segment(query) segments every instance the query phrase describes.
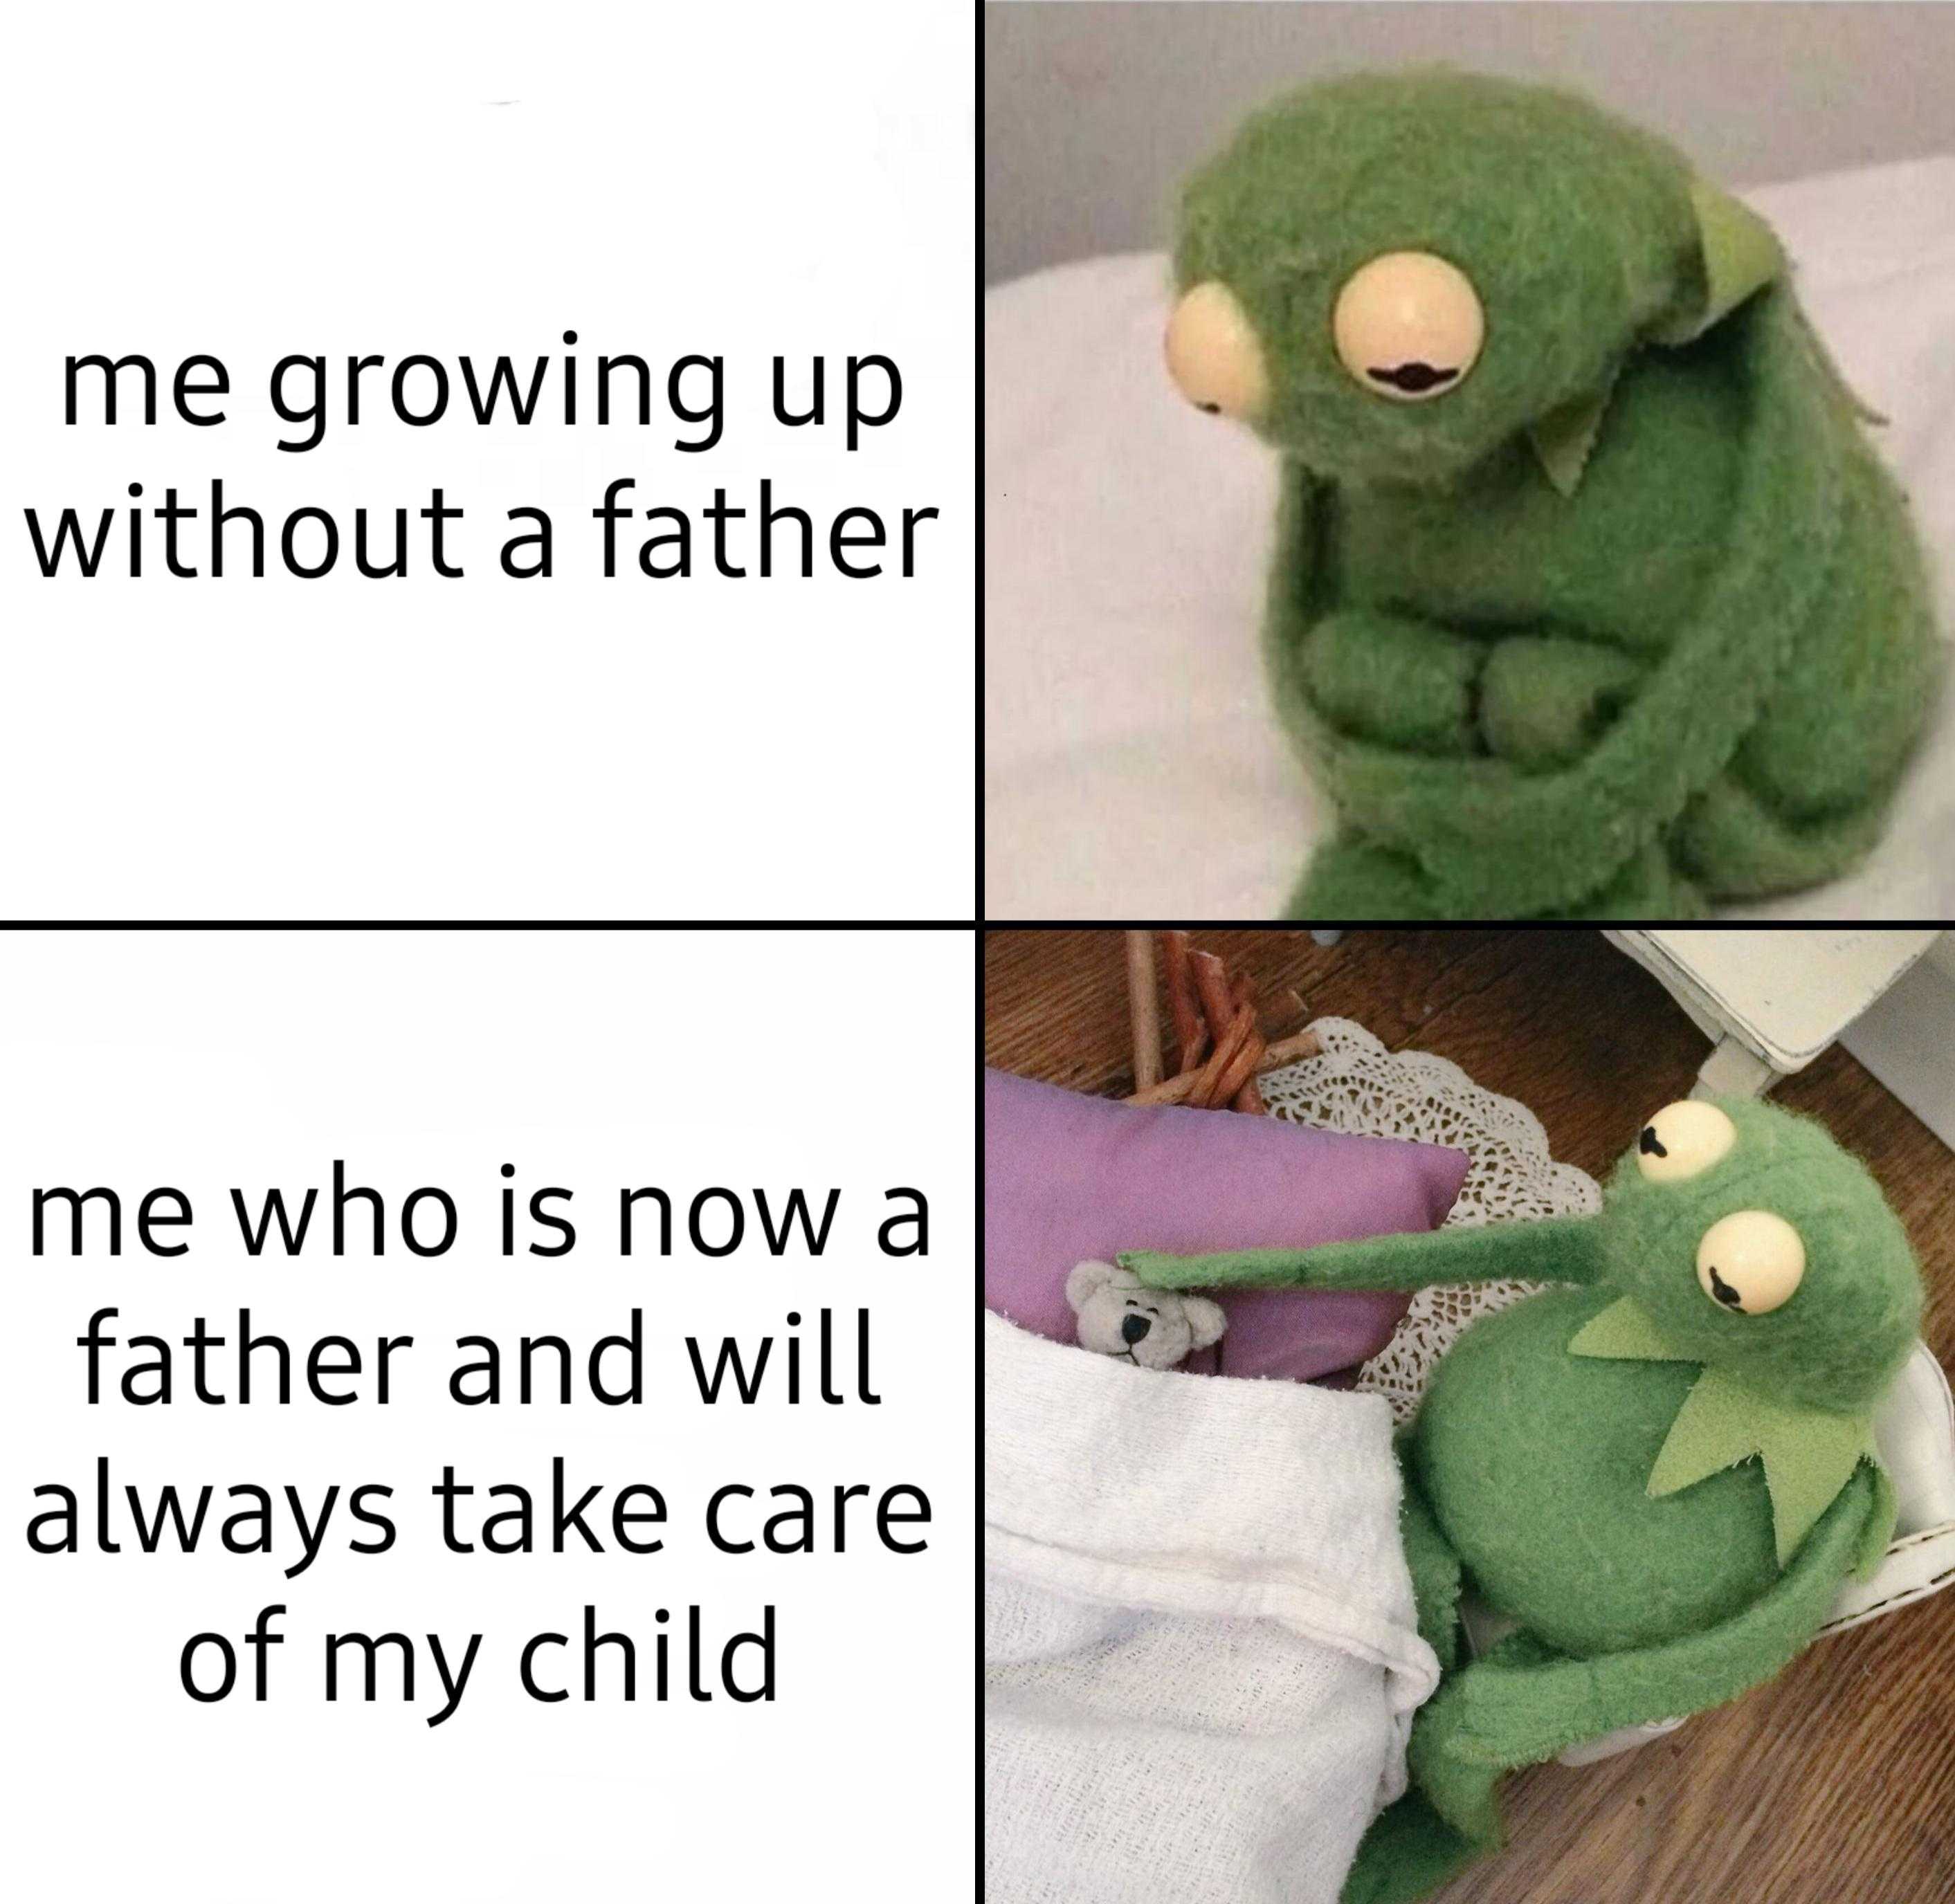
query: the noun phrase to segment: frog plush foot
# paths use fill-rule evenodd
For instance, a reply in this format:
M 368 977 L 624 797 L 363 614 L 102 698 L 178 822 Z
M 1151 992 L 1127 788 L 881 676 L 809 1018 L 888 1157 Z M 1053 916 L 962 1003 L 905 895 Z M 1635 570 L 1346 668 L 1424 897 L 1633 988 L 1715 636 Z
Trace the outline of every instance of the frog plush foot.
M 1800 825 L 1776 813 L 1735 776 L 1727 773 L 1693 802 L 1672 832 L 1672 853 L 1721 898 L 1754 898 L 1796 891 L 1844 873 L 1864 858 L 1878 840 L 1885 823 L 1889 802 L 1886 797 L 1870 799 L 1857 807 Z
M 1653 846 L 1642 851 L 1601 891 L 1572 909 L 1547 916 L 1571 919 L 1676 920 L 1702 917 L 1706 909 L 1703 895 L 1662 849 Z
M 1716 896 L 1761 897 L 1799 889 L 1845 873 L 1876 845 L 1925 710 L 1935 702 L 1944 664 L 1924 568 L 1913 555 L 1904 505 L 1897 489 L 1862 446 L 1856 445 L 1845 470 L 1840 516 L 1846 546 L 1891 552 L 1885 562 L 1843 557 L 1837 562 L 1800 642 L 1796 666 L 1730 765 L 1686 810 L 1671 831 L 1672 855 Z
M 1286 916 L 1303 921 L 1430 921 L 1482 916 L 1480 908 L 1441 892 L 1410 857 L 1348 833 L 1334 839 L 1316 854 L 1286 908 Z M 1660 847 L 1652 845 L 1642 850 L 1602 889 L 1572 907 L 1539 916 L 1558 919 L 1681 920 L 1701 917 L 1706 908 L 1702 893 Z
M 1480 1849 L 1440 1817 L 1421 1793 L 1413 1789 L 1374 1818 L 1363 1838 L 1340 1893 L 1340 1904 L 1409 1904 L 1450 1878 L 1478 1855 Z
M 1286 916 L 1293 919 L 1322 921 L 1387 920 L 1397 921 L 1442 919 L 1447 916 L 1426 877 L 1412 859 L 1349 835 L 1332 841 L 1316 854 L 1287 905 Z

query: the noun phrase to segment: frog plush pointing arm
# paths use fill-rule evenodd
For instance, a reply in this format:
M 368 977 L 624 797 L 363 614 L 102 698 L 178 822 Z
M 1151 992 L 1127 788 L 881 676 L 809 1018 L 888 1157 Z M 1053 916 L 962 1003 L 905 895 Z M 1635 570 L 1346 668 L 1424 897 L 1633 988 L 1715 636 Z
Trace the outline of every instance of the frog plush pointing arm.
M 1893 1496 L 1872 1441 L 1872 1411 L 1911 1349 L 1922 1306 L 1920 1279 L 1906 1235 L 1869 1173 L 1812 1121 L 1750 1100 L 1676 1103 L 1655 1114 L 1609 1179 L 1601 1213 L 1282 1251 L 1190 1257 L 1132 1254 L 1120 1259 L 1148 1287 L 1283 1286 L 1412 1290 L 1433 1284 L 1520 1277 L 1554 1285 L 1472 1324 L 1440 1360 L 1402 1448 L 1406 1545 L 1424 1632 L 1448 1676 L 1415 1720 L 1409 1753 L 1412 1789 L 1373 1824 L 1345 1890 L 1347 1904 L 1412 1898 L 1500 1836 L 1494 1789 L 1502 1773 L 1618 1728 L 1681 1716 L 1729 1700 L 1779 1671 L 1819 1629 L 1844 1578 L 1878 1564 L 1894 1525 Z M 1462 1577 L 1518 1629 L 1481 1658 L 1460 1664 L 1456 1601 Z
M 1248 423 L 1282 454 L 1282 489 L 1264 641 L 1279 714 L 1340 810 L 1343 830 L 1312 862 L 1292 909 L 1314 919 L 1690 914 L 1713 900 L 1780 892 L 1835 876 L 1868 850 L 1931 702 L 1938 658 L 1921 559 L 1900 494 L 1867 444 L 1855 406 L 1801 313 L 1772 232 L 1662 143 L 1559 92 L 1448 71 L 1346 78 L 1308 89 L 1257 115 L 1186 189 L 1176 245 L 1168 365 L 1190 400 Z

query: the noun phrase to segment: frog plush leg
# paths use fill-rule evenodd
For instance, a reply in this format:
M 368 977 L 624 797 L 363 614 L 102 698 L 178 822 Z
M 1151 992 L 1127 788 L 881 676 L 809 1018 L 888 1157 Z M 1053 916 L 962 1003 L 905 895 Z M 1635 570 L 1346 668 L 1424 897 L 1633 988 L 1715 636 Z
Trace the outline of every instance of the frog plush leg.
M 1413 1781 L 1440 1818 L 1474 1844 L 1491 1850 L 1502 1838 L 1495 1787 L 1505 1771 L 1546 1759 L 1572 1744 L 1620 1728 L 1687 1714 L 1729 1701 L 1774 1676 L 1795 1657 L 1818 1631 L 1854 1561 L 1878 1498 L 1875 1472 L 1863 1464 L 1793 1556 L 1776 1585 L 1750 1606 L 1720 1625 L 1654 1646 L 1585 1659 L 1559 1656 L 1528 1634 L 1516 1634 L 1448 1679 L 1415 1717 L 1408 1759 Z
M 1605 887 L 1572 908 L 1547 916 L 1570 919 L 1680 920 L 1701 916 L 1706 908 L 1702 893 L 1673 864 L 1662 842 L 1651 842 L 1639 852 Z
M 1478 1855 L 1478 1847 L 1441 1817 L 1416 1789 L 1412 1789 L 1381 1812 L 1368 1830 L 1342 1891 L 1342 1904 L 1398 1904 L 1421 1896 Z M 1403 1481 L 1400 1519 L 1402 1537 L 1414 1591 L 1419 1633 L 1434 1647 L 1445 1673 L 1454 1670 L 1460 1638 L 1457 1605 L 1461 1582 L 1461 1563 L 1425 1500 L 1412 1468 L 1402 1458 L 1409 1430 L 1399 1437 Z
M 1402 1458 L 1407 1431 L 1399 1437 L 1402 1486 L 1400 1518 L 1402 1543 L 1412 1585 L 1419 1634 L 1434 1649 L 1443 1673 L 1453 1670 L 1459 1651 L 1459 1631 L 1458 1604 L 1462 1580 L 1462 1563 L 1424 1498 L 1411 1467 Z
M 1148 1286 L 1160 1288 L 1284 1287 L 1412 1292 L 1434 1285 L 1516 1279 L 1588 1285 L 1598 1281 L 1602 1269 L 1595 1218 L 1552 1217 L 1332 1243 L 1305 1250 L 1264 1248 L 1189 1257 L 1149 1251 L 1122 1252 L 1119 1260 Z
M 1877 842 L 1886 824 L 1887 799 L 1872 798 L 1859 806 L 1819 820 L 1798 823 L 1774 809 L 1729 772 L 1700 796 L 1679 820 L 1670 848 L 1677 864 L 1725 898 L 1758 897 L 1798 890 L 1843 873 L 1862 859 Z
M 1448 1824 L 1416 1789 L 1409 1789 L 1377 1816 L 1366 1830 L 1340 1893 L 1340 1904 L 1408 1904 L 1447 1880 L 1483 1850 Z
M 1285 917 L 1306 921 L 1384 920 L 1398 922 L 1469 916 L 1478 909 L 1456 902 L 1442 892 L 1409 856 L 1347 833 L 1319 850 L 1285 909 Z M 1701 916 L 1706 908 L 1702 895 L 1670 857 L 1661 842 L 1652 841 L 1634 854 L 1605 886 L 1569 907 L 1539 916 L 1554 919 L 1683 920 Z
M 1338 921 L 1384 920 L 1395 922 L 1441 919 L 1447 916 L 1430 882 L 1411 858 L 1347 833 L 1318 849 L 1284 910 L 1286 917 L 1300 921 Z
M 1796 889 L 1844 872 L 1879 839 L 1896 780 L 1935 699 L 1941 664 L 1925 577 L 1900 492 L 1856 436 L 1850 446 L 1842 500 L 1840 554 L 1780 681 L 1729 768 L 1683 813 L 1672 833 L 1675 858 L 1718 897 L 1758 896 Z

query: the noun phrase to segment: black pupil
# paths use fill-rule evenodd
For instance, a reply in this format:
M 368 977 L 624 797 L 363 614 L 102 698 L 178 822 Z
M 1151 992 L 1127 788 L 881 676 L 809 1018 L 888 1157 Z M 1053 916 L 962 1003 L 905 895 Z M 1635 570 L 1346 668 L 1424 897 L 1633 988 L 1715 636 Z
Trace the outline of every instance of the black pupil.
M 1640 1133 L 1639 1149 L 1642 1154 L 1666 1157 L 1668 1153 L 1658 1138 L 1653 1125 L 1644 1127 Z
M 1456 367 L 1437 368 L 1416 360 L 1396 367 L 1368 369 L 1366 374 L 1375 381 L 1387 383 L 1410 393 L 1421 393 L 1449 382 L 1459 374 Z

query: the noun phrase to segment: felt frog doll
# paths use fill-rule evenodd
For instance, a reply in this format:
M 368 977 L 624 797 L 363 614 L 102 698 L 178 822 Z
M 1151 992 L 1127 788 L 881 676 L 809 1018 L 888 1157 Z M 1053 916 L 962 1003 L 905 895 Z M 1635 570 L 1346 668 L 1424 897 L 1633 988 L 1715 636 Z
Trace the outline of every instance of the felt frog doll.
M 1341 814 L 1342 830 L 1313 860 L 1291 908 L 1308 918 L 1693 915 L 1715 899 L 1777 894 L 1837 875 L 1869 849 L 1932 700 L 1939 659 L 1921 558 L 1900 495 L 1868 445 L 1857 408 L 1802 314 L 1771 229 L 1665 145 L 1572 96 L 1490 78 L 1436 71 L 1344 79 L 1309 88 L 1260 112 L 1186 188 L 1173 262 L 1179 295 L 1166 338 L 1170 370 L 1192 401 L 1246 423 L 1281 453 L 1281 495 L 1264 641 L 1279 713 Z
M 1437 1363 L 1418 1413 L 1402 1439 L 1402 1528 L 1421 1624 L 1447 1676 L 1415 1719 L 1408 1751 L 1412 1789 L 1372 1824 L 1345 1887 L 1346 1904 L 1412 1898 L 1501 1836 L 1494 1788 L 1505 1770 L 1550 1758 L 1578 1741 L 1723 1703 L 1777 1673 L 1815 1635 L 1845 1578 L 1878 1563 L 1895 1518 L 1891 1489 L 1875 1451 L 1871 1412 L 1910 1350 L 1922 1297 L 1907 1237 L 1870 1174 L 1812 1121 L 1750 1100 L 1674 1103 L 1654 1116 L 1607 1182 L 1601 1213 L 1286 1250 L 1186 1257 L 1141 1253 L 1120 1257 L 1148 1287 L 1278 1286 L 1412 1291 L 1433 1284 L 1517 1278 L 1554 1285 L 1472 1323 Z M 1462 1662 L 1456 1606 L 1463 1579 L 1517 1629 L 1478 1659 Z

